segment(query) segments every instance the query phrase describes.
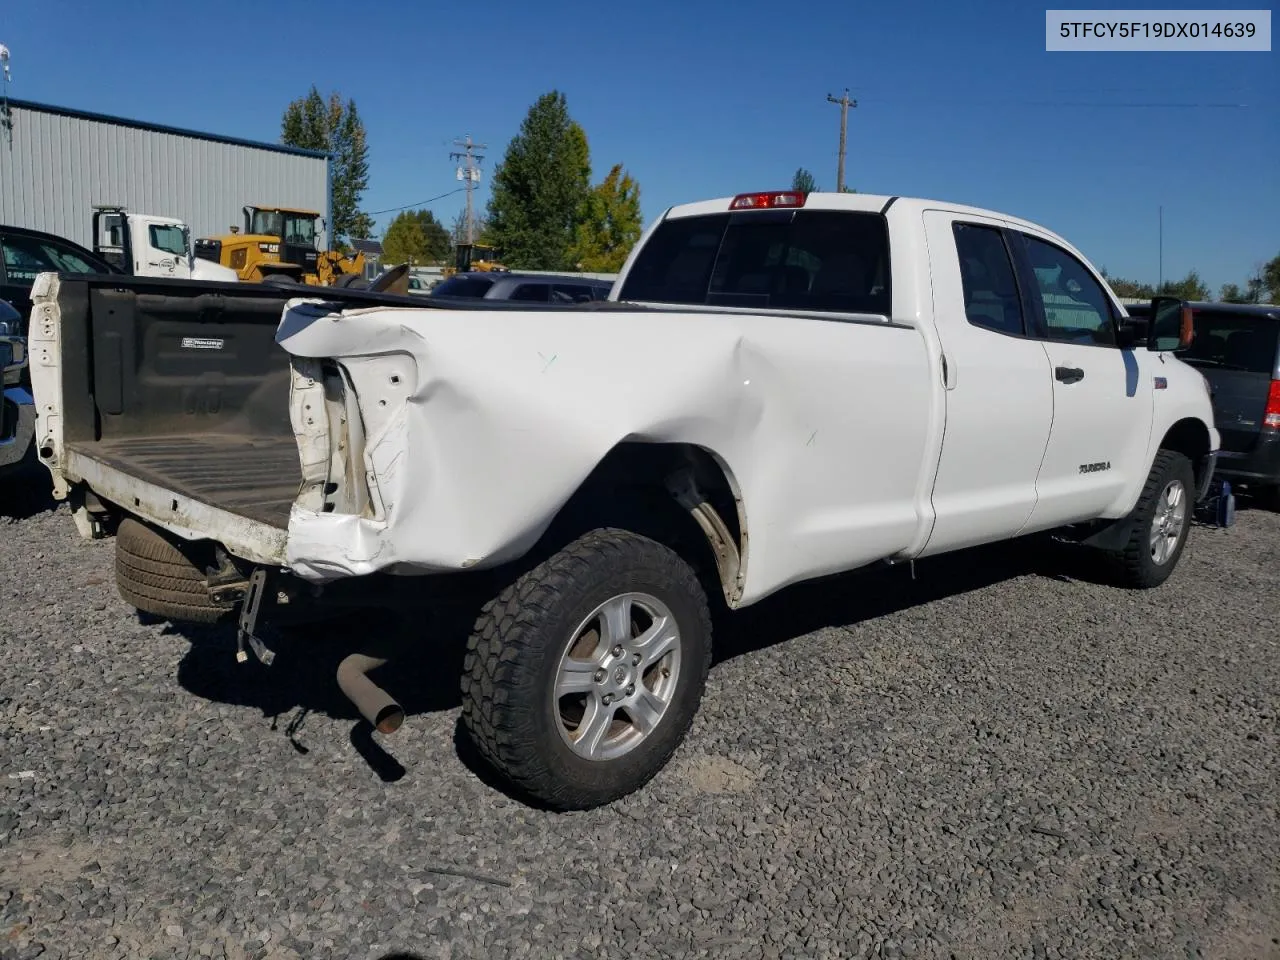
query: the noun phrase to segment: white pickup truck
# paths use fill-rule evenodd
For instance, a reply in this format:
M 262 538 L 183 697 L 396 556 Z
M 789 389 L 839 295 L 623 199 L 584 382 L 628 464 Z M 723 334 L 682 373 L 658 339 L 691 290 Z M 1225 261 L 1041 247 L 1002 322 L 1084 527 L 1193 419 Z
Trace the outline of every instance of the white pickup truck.
M 400 297 L 350 290 L 284 291 L 261 286 L 40 277 L 29 338 L 40 455 L 86 536 L 115 531 L 119 590 L 136 608 L 176 619 L 212 620 L 239 608 L 240 641 L 271 662 L 256 625 L 278 601 L 321 600 L 351 585 L 369 603 L 404 586 L 445 599 L 476 598 L 462 680 L 464 724 L 482 754 L 521 794 L 562 810 L 604 804 L 640 787 L 668 761 L 695 715 L 712 655 L 711 604 L 742 609 L 790 584 L 884 561 L 898 563 L 1039 531 L 1062 530 L 1097 551 L 1127 586 L 1153 588 L 1170 576 L 1213 472 L 1218 445 L 1205 378 L 1170 354 L 1191 335 L 1180 302 L 1160 300 L 1141 344 L 1105 281 L 1074 247 L 1043 227 L 995 212 L 914 198 L 772 192 L 674 206 L 646 231 L 604 303 L 561 306 Z M 337 680 L 373 726 L 388 733 L 404 718 L 394 699 L 365 676 L 389 655 L 354 643 Z M 434 655 L 426 629 L 415 656 Z

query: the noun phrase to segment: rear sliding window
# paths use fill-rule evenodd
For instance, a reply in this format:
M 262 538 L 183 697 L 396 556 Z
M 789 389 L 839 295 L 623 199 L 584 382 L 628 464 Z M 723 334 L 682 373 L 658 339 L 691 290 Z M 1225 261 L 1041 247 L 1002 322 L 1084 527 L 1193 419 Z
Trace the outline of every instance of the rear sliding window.
M 1280 322 L 1268 318 L 1230 312 L 1196 309 L 1193 313 L 1194 338 L 1187 350 L 1176 353 L 1179 358 L 1192 365 L 1207 368 L 1219 368 L 1270 374 L 1277 361 L 1277 350 L 1280 345 Z
M 886 219 L 879 214 L 812 210 L 763 210 L 679 218 L 663 222 L 643 247 L 620 292 L 619 299 L 628 301 L 890 315 L 891 309 L 889 250 Z

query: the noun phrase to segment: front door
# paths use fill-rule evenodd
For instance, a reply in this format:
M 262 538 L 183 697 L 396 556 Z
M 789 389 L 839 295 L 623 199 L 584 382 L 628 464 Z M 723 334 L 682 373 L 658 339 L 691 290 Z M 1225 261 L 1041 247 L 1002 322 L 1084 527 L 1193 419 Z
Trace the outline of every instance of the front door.
M 165 277 L 190 277 L 190 269 L 186 251 L 187 233 L 180 225 L 161 222 L 151 222 L 138 218 L 129 218 L 135 232 L 133 238 L 135 253 L 142 263 L 136 268 L 141 275 Z
M 1030 326 L 1002 221 L 930 210 L 924 214 L 936 327 L 944 353 L 946 372 L 944 440 L 932 494 L 935 522 L 922 556 L 1013 536 L 1027 523 L 1037 502 L 1036 479 L 1051 430 L 1053 396 L 1050 368 L 1044 345 L 1029 335 Z
M 1114 509 L 1135 473 L 1143 473 L 1153 416 L 1153 395 L 1149 378 L 1149 352 L 1118 347 L 1118 312 L 1101 282 L 1075 255 L 1045 238 L 1014 231 L 1019 260 L 1034 302 L 1032 311 L 1052 367 L 1053 425 L 1037 481 L 1037 504 L 1027 530 L 1040 530 L 1105 515 Z

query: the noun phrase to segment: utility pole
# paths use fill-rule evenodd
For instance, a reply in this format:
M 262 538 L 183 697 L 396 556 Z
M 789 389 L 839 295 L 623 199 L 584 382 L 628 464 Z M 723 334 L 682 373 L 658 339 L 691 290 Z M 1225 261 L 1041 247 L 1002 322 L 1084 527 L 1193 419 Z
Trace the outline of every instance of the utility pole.
M 1157 294 L 1163 286 L 1163 208 L 1161 204 L 1159 208 L 1159 225 L 1158 230 L 1159 242 L 1158 265 L 1158 279 Z
M 474 231 L 473 192 L 475 185 L 479 180 L 479 161 L 483 161 L 483 155 L 476 154 L 475 150 L 484 150 L 488 147 L 483 144 L 474 144 L 469 135 L 465 139 L 453 141 L 455 145 L 464 149 L 450 153 L 451 160 L 463 160 L 465 165 L 458 168 L 457 178 L 464 181 L 466 192 L 466 212 L 465 216 L 466 242 L 469 246 L 475 243 Z
M 826 99 L 831 103 L 840 105 L 841 109 L 837 183 L 837 192 L 843 192 L 845 185 L 845 171 L 848 113 L 849 107 L 857 107 L 857 101 L 849 99 L 849 92 L 847 87 L 842 97 L 838 99 L 828 94 Z

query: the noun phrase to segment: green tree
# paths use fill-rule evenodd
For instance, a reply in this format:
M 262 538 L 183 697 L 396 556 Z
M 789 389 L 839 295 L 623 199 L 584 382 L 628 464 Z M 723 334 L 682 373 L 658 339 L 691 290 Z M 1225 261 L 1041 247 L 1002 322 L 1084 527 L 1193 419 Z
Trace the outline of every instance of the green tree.
M 314 85 L 307 95 L 291 102 L 283 113 L 281 142 L 287 145 L 330 153 L 333 169 L 332 221 L 329 225 L 331 245 L 336 247 L 349 238 L 368 238 L 373 232 L 373 219 L 358 208 L 368 184 L 368 149 L 365 129 L 353 99 L 343 100 L 337 92 L 331 93 L 326 103 Z
M 1268 293 L 1270 302 L 1280 304 L 1280 253 L 1264 265 L 1261 270 L 1261 286 L 1265 287 Z
M 1222 302 L 1238 303 L 1245 302 L 1245 295 L 1238 285 L 1234 283 L 1226 283 L 1220 288 L 1219 299 Z
M 402 211 L 390 223 L 382 239 L 384 261 L 391 264 L 408 262 L 413 265 L 442 262 L 448 258 L 450 249 L 450 236 L 430 210 Z
M 791 189 L 798 192 L 818 192 L 819 188 L 812 173 L 805 168 L 801 167 L 796 170 L 792 180 Z
M 515 269 L 567 270 L 578 224 L 583 219 L 590 190 L 590 161 L 585 131 L 569 117 L 565 95 L 555 90 L 539 97 L 528 112 L 517 135 L 510 141 L 503 159 L 494 174 L 488 210 L 488 239 L 500 249 L 504 263 Z
M 1111 278 L 1104 267 L 1100 271 L 1116 296 L 1122 298 L 1152 298 L 1155 294 L 1155 288 L 1149 284 L 1140 283 L 1120 278 Z
M 622 164 L 615 164 L 603 181 L 592 189 L 585 202 L 582 217 L 576 228 L 575 242 L 570 252 L 570 261 L 581 270 L 592 272 L 618 272 L 642 233 L 642 217 L 639 198 L 640 187 L 629 174 L 624 174 Z
M 1200 279 L 1196 270 L 1190 270 L 1186 276 L 1180 281 L 1165 281 L 1158 289 L 1158 294 L 1164 296 L 1173 296 L 1184 300 L 1199 301 L 1207 300 L 1210 295 L 1210 290 Z

